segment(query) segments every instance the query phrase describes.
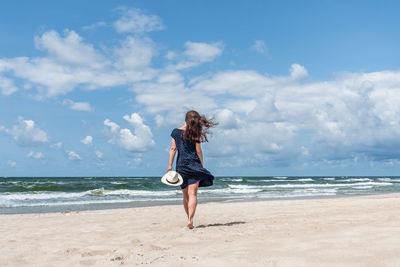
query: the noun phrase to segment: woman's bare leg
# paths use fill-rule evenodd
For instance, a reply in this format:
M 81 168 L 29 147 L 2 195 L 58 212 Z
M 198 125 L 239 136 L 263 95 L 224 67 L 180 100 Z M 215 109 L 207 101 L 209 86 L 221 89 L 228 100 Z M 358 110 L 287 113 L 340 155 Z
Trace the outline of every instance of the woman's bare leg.
M 194 228 L 193 223 L 193 218 L 196 210 L 197 204 L 197 194 L 199 183 L 198 181 L 197 183 L 189 185 L 188 188 L 188 194 L 189 198 L 188 203 L 188 227 L 189 229 L 193 229 Z
M 183 189 L 182 188 L 183 196 L 183 202 L 184 208 L 188 218 L 189 218 L 188 203 L 189 198 L 188 191 L 188 187 L 187 187 Z

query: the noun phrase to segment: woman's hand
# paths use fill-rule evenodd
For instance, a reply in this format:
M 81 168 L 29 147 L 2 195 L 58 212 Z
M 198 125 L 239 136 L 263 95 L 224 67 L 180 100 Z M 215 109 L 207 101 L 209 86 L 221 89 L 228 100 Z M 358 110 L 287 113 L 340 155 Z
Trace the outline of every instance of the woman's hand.
M 167 169 L 167 173 L 172 170 L 172 167 L 168 167 Z

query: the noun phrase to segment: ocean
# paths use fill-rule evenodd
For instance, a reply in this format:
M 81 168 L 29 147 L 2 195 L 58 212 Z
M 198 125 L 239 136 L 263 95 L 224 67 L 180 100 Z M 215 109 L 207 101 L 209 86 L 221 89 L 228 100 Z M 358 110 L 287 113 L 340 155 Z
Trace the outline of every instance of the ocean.
M 182 194 L 179 187 L 172 187 L 162 184 L 159 177 L 11 177 L 0 177 L 0 214 L 25 213 L 60 212 L 101 209 L 134 207 L 159 205 L 180 204 L 182 199 Z M 345 176 L 335 177 L 216 177 L 213 187 L 200 188 L 198 194 L 199 203 L 212 202 L 251 201 L 264 200 L 327 197 L 333 197 L 390 193 L 400 192 L 400 177 L 387 176 L 383 177 L 349 177 Z

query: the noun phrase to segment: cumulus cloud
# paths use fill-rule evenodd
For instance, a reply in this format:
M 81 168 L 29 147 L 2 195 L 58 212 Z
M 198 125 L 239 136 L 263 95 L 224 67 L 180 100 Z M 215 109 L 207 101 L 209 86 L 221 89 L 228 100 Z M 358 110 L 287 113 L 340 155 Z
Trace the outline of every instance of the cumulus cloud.
M 209 43 L 199 42 L 193 42 L 189 41 L 185 43 L 185 49 L 183 53 L 183 60 L 181 60 L 175 65 L 171 65 L 167 68 L 178 70 L 186 69 L 194 67 L 206 62 L 210 62 L 214 60 L 217 56 L 221 55 L 223 50 L 223 46 L 222 42 Z
M 78 161 L 82 160 L 80 156 L 78 155 L 80 154 L 78 154 L 73 151 L 66 151 L 67 155 L 69 160 L 74 161 Z
M 91 136 L 86 136 L 85 138 L 81 139 L 81 142 L 86 145 L 92 145 L 93 137 Z
M 267 53 L 267 47 L 264 41 L 262 40 L 256 40 L 254 43 L 249 49 L 263 54 Z
M 44 158 L 44 154 L 42 152 L 38 152 L 30 151 L 27 155 L 28 158 L 38 159 L 42 159 Z
M 148 113 L 154 114 L 154 120 L 159 128 L 184 122 L 182 116 L 177 116 L 192 108 L 197 109 L 203 113 L 213 115 L 220 124 L 213 132 L 212 144 L 208 149 L 212 157 L 227 157 L 232 162 L 244 164 L 271 164 L 284 165 L 294 161 L 344 160 L 357 158 L 368 158 L 372 160 L 387 160 L 400 157 L 400 141 L 400 109 L 398 103 L 400 99 L 400 71 L 385 71 L 370 73 L 344 73 L 331 80 L 319 82 L 306 82 L 302 80 L 309 75 L 305 67 L 295 63 L 290 66 L 288 76 L 272 76 L 251 70 L 222 71 L 209 75 L 203 75 L 193 78 L 185 83 L 181 73 L 176 71 L 155 81 L 142 83 L 134 87 L 137 102 L 143 105 Z M 244 155 L 250 155 L 240 160 L 231 159 L 232 155 Z
M 69 99 L 64 99 L 62 103 L 64 106 L 68 106 L 71 110 L 82 111 L 88 111 L 88 112 L 93 110 L 93 109 L 90 105 L 90 103 L 86 102 L 75 102 Z
M 142 33 L 152 31 L 160 30 L 164 29 L 164 25 L 159 17 L 155 15 L 148 15 L 144 13 L 141 9 L 135 8 L 119 8 L 119 10 L 122 14 L 121 18 L 114 22 L 114 26 L 117 32 L 122 33 Z
M 180 70 L 185 70 L 213 60 L 223 52 L 223 44 L 219 42 L 208 43 L 187 41 L 184 45 L 184 50 L 180 52 L 167 52 L 167 58 L 171 61 L 164 68 L 156 69 L 152 66 L 153 57 L 158 53 L 156 44 L 145 34 L 126 36 L 112 47 L 103 47 L 99 50 L 95 45 L 85 41 L 83 37 L 73 30 L 66 29 L 61 34 L 53 29 L 35 37 L 35 47 L 43 52 L 44 56 L 30 57 L 0 58 L 0 89 L 2 94 L 9 95 L 19 90 L 14 84 L 22 83 L 25 90 L 30 90 L 32 95 L 37 99 L 66 95 L 76 89 L 85 90 L 93 90 L 124 85 L 128 87 L 134 86 L 138 83 L 158 79 L 163 82 L 181 75 L 176 73 Z M 146 15 L 138 9 L 127 9 L 121 8 L 122 17 L 115 22 L 116 29 L 121 32 L 129 32 L 142 33 L 163 28 L 162 23 L 156 15 Z M 62 103 L 73 110 L 88 111 L 93 110 L 88 102 L 75 102 L 66 98 Z
M 308 76 L 308 73 L 306 69 L 302 66 L 298 64 L 292 64 L 290 70 L 291 77 L 296 80 L 304 78 Z
M 136 37 L 128 36 L 121 44 L 120 46 L 114 48 L 113 53 L 114 66 L 116 70 L 123 74 L 126 79 L 125 83 L 128 84 L 134 82 L 149 80 L 155 77 L 156 71 L 151 67 L 151 63 L 155 50 L 153 42 L 151 39 L 144 37 Z
M 108 119 L 104 120 L 104 125 L 109 126 L 112 137 L 108 142 L 117 145 L 127 151 L 132 152 L 143 152 L 147 151 L 151 149 L 155 146 L 155 142 L 152 138 L 152 133 L 149 127 L 144 124 L 143 120 L 138 113 L 133 113 L 130 116 L 126 114 L 123 118 L 131 124 L 134 128 L 134 133 L 132 133 L 130 129 L 126 128 L 120 128 L 120 126 L 113 122 Z
M 49 138 L 46 132 L 35 126 L 35 122 L 32 120 L 25 120 L 21 115 L 18 119 L 18 124 L 13 126 L 9 129 L 3 126 L 0 127 L 0 131 L 3 131 L 13 137 L 13 138 L 19 145 L 26 146 L 31 146 L 44 144 L 49 142 Z
M 2 85 L 3 93 L 10 93 L 15 91 L 10 79 L 19 79 L 24 82 L 26 87 L 37 89 L 37 98 L 50 97 L 65 94 L 77 88 L 89 90 L 125 84 L 127 81 L 125 74 L 118 70 L 113 65 L 113 60 L 106 57 L 91 44 L 85 43 L 82 37 L 72 30 L 68 30 L 64 31 L 64 36 L 60 36 L 58 32 L 51 30 L 35 37 L 35 43 L 37 48 L 48 54 L 43 57 L 36 57 L 32 58 L 24 57 L 20 57 L 5 59 L 0 59 L 0 73 L 5 72 L 9 73 L 8 81 L 3 78 Z
M 107 60 L 94 49 L 93 45 L 89 44 L 83 42 L 83 38 L 74 31 L 70 30 L 64 30 L 64 38 L 59 35 L 57 31 L 51 30 L 50 31 L 43 33 L 42 36 L 36 36 L 35 41 L 36 47 L 41 50 L 47 51 L 51 57 L 56 59 L 60 62 L 73 65 L 86 66 L 93 68 L 102 68 L 104 64 L 107 64 Z
M 189 41 L 185 43 L 186 51 L 185 49 L 184 54 L 194 61 L 204 62 L 208 62 L 213 60 L 216 56 L 219 56 L 222 52 L 222 43 L 219 42 L 215 43 L 207 44 L 209 43 L 195 42 L 191 42 Z
M 222 109 L 224 110 L 220 110 L 216 111 L 216 122 L 217 120 L 219 124 L 217 125 L 221 128 L 226 129 L 238 128 L 239 127 L 241 122 L 240 121 L 234 114 L 231 110 L 227 109 Z

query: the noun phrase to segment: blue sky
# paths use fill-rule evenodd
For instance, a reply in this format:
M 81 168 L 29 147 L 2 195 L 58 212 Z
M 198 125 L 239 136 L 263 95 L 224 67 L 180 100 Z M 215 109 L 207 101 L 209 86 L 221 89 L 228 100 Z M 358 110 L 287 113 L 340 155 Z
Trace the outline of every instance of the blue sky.
M 209 142 L 203 145 L 206 167 L 216 175 L 397 175 L 400 161 L 400 72 L 399 68 L 400 20 L 396 12 L 400 5 L 394 1 L 339 1 L 51 1 L 12 1 L 1 4 L 0 17 L 0 176 L 160 176 L 167 168 L 170 133 L 174 127 L 182 126 L 186 110 L 195 109 L 219 122 Z

